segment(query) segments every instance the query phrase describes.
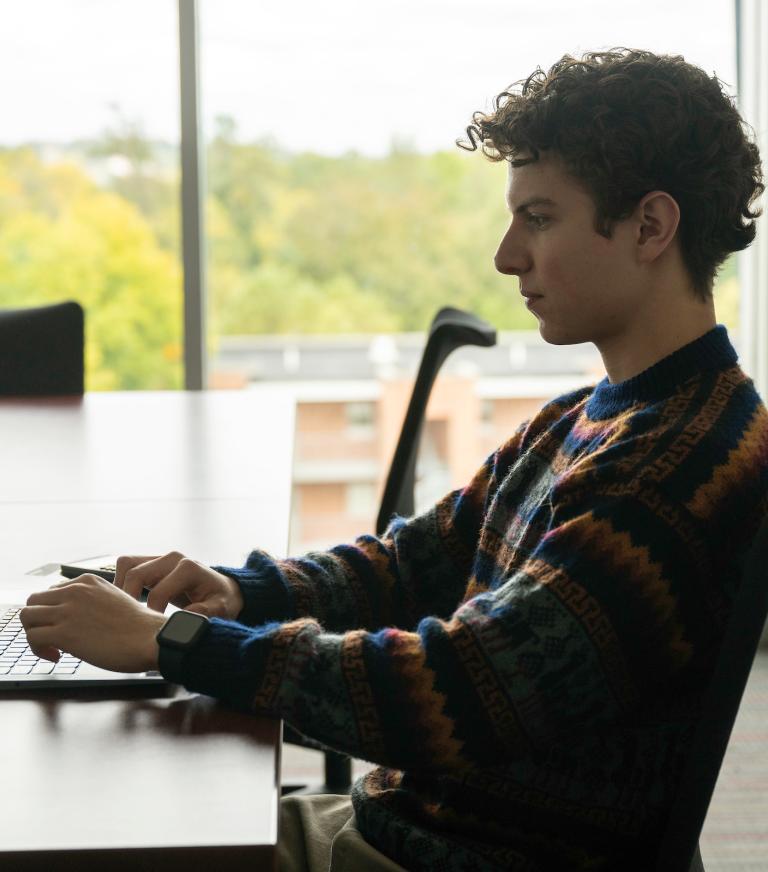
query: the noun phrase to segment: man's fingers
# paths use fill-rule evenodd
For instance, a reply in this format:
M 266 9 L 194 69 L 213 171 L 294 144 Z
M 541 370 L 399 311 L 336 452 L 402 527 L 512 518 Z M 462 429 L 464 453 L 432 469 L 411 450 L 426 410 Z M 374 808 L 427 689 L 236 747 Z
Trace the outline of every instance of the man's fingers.
M 129 556 L 119 556 L 116 561 L 116 567 L 114 585 L 121 589 L 125 589 L 125 580 L 127 573 L 137 567 L 157 559 L 157 555 L 147 556 L 138 556 L 133 555 Z
M 35 644 L 30 640 L 29 645 L 31 650 L 39 658 L 53 662 L 57 662 L 61 659 L 61 652 L 56 646 Z
M 28 645 L 34 654 L 39 657 L 50 661 L 57 662 L 61 655 L 60 649 L 55 643 L 56 638 L 60 632 L 59 628 L 48 625 L 39 626 L 34 624 L 25 625 Z
M 53 641 L 61 631 L 56 625 L 61 613 L 60 607 L 56 605 L 29 604 L 31 600 L 38 602 L 53 591 L 44 591 L 37 594 L 33 594 L 28 598 L 28 605 L 20 611 L 20 619 L 25 630 L 28 645 L 34 654 L 40 658 L 54 662 L 58 661 L 60 657 L 60 651 Z
M 58 586 L 54 586 L 48 590 L 38 591 L 30 594 L 27 600 L 27 606 L 48 606 L 58 604 L 61 600 L 61 595 Z
M 178 552 L 171 552 L 160 557 L 147 558 L 142 562 L 127 569 L 123 577 L 123 589 L 135 599 L 139 599 L 141 593 L 144 588 L 152 589 L 155 585 L 161 582 L 174 568 L 185 557 Z
M 84 590 L 94 586 L 98 587 L 110 583 L 99 577 L 88 573 L 84 574 L 72 579 L 64 579 L 54 583 L 48 590 L 33 593 L 27 600 L 28 604 L 43 604 L 47 605 L 58 604 L 68 601 L 79 594 Z
M 202 567 L 192 559 L 184 557 L 180 557 L 173 569 L 150 592 L 147 599 L 147 606 L 155 611 L 164 612 L 169 602 L 174 601 L 175 605 L 178 601 L 190 600 L 187 591 L 194 589 L 201 573 Z
M 71 585 L 73 582 L 78 581 L 82 578 L 82 575 L 75 578 L 65 578 L 53 583 L 48 590 L 54 590 Z
M 59 649 L 53 646 L 48 646 L 37 649 L 34 648 L 30 645 L 31 650 L 40 658 L 53 662 L 58 662 L 61 656 L 61 653 Z
M 26 606 L 20 610 L 19 617 L 29 639 L 29 634 L 33 629 L 57 625 L 61 626 L 65 621 L 65 616 L 67 612 L 67 605 L 78 599 L 78 594 L 88 589 L 89 583 L 99 585 L 107 583 L 94 576 L 82 576 L 77 579 L 72 579 L 63 584 L 57 583 L 47 590 L 35 592 L 28 596 Z

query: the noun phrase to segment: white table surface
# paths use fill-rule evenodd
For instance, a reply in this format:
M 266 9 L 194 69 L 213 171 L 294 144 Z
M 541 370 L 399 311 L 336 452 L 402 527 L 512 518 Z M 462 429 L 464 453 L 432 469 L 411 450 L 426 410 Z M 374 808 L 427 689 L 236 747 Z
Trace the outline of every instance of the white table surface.
M 222 392 L 135 392 L 86 394 L 82 400 L 0 401 L 0 549 L 4 568 L 0 575 L 1 593 L 45 587 L 45 578 L 25 575 L 36 567 L 103 554 L 158 554 L 175 549 L 205 562 L 239 566 L 251 548 L 260 547 L 278 555 L 284 555 L 288 542 L 294 422 L 294 400 L 274 390 Z

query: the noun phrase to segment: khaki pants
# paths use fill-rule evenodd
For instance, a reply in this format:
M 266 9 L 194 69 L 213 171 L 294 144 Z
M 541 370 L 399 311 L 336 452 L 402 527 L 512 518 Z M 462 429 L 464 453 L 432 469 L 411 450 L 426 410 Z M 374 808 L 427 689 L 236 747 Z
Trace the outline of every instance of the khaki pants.
M 389 872 L 406 872 L 403 868 L 379 852 L 365 841 L 355 825 L 354 814 L 349 795 L 303 795 L 286 797 L 281 800 L 280 831 L 278 846 L 278 872 Z

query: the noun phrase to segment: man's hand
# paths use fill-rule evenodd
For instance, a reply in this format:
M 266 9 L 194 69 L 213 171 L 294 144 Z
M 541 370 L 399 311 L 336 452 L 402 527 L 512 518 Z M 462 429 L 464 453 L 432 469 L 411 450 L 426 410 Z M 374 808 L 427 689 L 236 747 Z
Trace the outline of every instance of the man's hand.
M 122 589 L 133 598 L 139 598 L 143 588 L 150 589 L 146 604 L 153 610 L 163 612 L 169 603 L 184 609 L 208 616 L 235 620 L 243 609 L 244 603 L 238 584 L 226 576 L 177 552 L 172 552 L 161 557 L 134 557 L 124 556 L 117 558 L 115 586 Z
M 102 668 L 123 672 L 139 672 L 158 668 L 158 646 L 155 637 L 167 618 L 144 607 L 106 581 L 89 574 L 53 585 L 49 590 L 31 594 L 20 614 L 30 647 L 35 654 L 47 660 L 58 661 L 61 650 Z

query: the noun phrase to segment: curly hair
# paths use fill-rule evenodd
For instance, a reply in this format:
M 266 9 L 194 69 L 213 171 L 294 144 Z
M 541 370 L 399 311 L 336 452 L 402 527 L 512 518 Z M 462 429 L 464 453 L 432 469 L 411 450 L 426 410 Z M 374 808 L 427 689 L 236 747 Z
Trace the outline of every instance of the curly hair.
M 677 201 L 681 214 L 678 232 L 682 256 L 698 297 L 709 299 L 716 271 L 730 253 L 746 248 L 755 238 L 755 220 L 762 212 L 749 208 L 764 189 L 759 152 L 730 97 L 724 93 L 721 82 L 679 56 L 659 55 L 640 50 L 616 48 L 609 51 L 585 53 L 580 60 L 566 54 L 545 73 L 539 67 L 526 79 L 515 83 L 495 98 L 492 113 L 475 112 L 466 131 L 469 141 L 457 139 L 457 146 L 474 152 L 479 147 L 491 161 L 507 160 L 515 167 L 538 160 L 543 151 L 557 155 L 567 171 L 587 188 L 595 204 L 595 231 L 610 239 L 614 223 L 629 216 L 641 198 L 652 190 L 664 190 Z

